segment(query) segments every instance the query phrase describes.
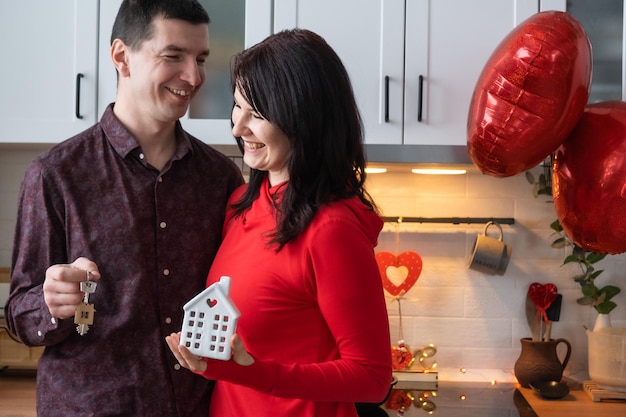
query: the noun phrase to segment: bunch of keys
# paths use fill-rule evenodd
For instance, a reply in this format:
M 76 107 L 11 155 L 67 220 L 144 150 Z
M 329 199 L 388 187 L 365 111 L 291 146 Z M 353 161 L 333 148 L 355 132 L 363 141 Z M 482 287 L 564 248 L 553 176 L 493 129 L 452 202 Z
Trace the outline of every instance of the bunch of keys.
M 91 272 L 87 270 L 87 280 L 80 283 L 80 289 L 84 294 L 83 303 L 78 306 L 75 312 L 74 323 L 77 324 L 76 331 L 82 336 L 88 332 L 89 326 L 93 324 L 93 318 L 95 311 L 94 305 L 89 302 L 89 295 L 95 291 L 97 285 L 95 281 L 91 281 Z

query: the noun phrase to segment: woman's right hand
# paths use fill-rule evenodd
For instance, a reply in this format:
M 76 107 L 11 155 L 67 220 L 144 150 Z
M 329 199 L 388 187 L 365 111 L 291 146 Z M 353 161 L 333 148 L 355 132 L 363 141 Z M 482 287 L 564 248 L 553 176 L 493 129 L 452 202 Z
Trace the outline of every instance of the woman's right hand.
M 170 349 L 180 364 L 182 366 L 194 372 L 203 373 L 207 370 L 207 363 L 204 358 L 197 356 L 190 352 L 188 348 L 180 344 L 180 332 L 178 332 L 166 337 L 166 341 Z M 244 366 L 248 366 L 254 364 L 254 359 L 246 350 L 242 340 L 236 333 L 231 340 L 232 360 L 238 364 Z
M 204 373 L 207 368 L 207 363 L 203 358 L 193 354 L 184 346 L 180 344 L 180 332 L 178 332 L 166 337 L 166 341 L 169 347 L 181 366 L 194 372 L 199 373 Z

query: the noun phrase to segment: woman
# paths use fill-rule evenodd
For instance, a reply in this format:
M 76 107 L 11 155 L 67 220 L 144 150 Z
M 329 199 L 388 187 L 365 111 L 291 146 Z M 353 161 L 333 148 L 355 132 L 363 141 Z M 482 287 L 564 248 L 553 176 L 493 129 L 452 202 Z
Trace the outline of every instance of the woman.
M 214 283 L 223 275 L 231 276 L 230 296 L 241 313 L 236 334 L 232 339 L 233 360 L 223 361 L 196 357 L 180 344 L 180 334 L 170 335 L 166 340 L 182 366 L 217 382 L 211 400 L 210 416 L 356 416 L 354 402 L 377 402 L 383 400 L 389 389 L 391 380 L 391 360 L 388 321 L 381 281 L 374 255 L 374 248 L 383 223 L 364 187 L 365 175 L 362 124 L 348 75 L 338 56 L 321 37 L 306 29 L 279 32 L 235 57 L 232 77 L 235 102 L 232 113 L 233 133 L 251 171 L 249 183 L 233 193 L 224 227 L 224 240 L 208 276 L 207 285 Z

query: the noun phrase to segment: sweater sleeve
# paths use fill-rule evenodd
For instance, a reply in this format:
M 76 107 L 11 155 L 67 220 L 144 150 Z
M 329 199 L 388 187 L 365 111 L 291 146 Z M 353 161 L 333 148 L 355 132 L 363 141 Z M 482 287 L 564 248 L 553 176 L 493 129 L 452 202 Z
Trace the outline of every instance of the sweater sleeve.
M 295 398 L 318 401 L 365 402 L 377 402 L 382 400 L 388 392 L 391 380 L 391 359 L 388 320 L 381 280 L 375 259 L 373 245 L 359 222 L 339 217 L 332 217 L 316 225 L 313 233 L 308 233 L 305 243 L 307 261 L 314 272 L 317 297 L 320 310 L 335 339 L 338 352 L 338 359 L 315 363 L 281 363 L 255 358 L 255 363 L 248 367 L 240 366 L 232 361 L 225 362 L 207 359 L 208 366 L 204 376 L 209 379 L 223 380 L 252 388 L 278 397 Z

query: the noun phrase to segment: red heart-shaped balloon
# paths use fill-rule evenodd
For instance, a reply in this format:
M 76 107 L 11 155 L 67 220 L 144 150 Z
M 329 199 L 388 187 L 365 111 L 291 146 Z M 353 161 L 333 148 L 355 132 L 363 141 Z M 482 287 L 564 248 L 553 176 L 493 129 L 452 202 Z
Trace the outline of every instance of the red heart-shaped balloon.
M 609 101 L 592 104 L 587 107 L 574 130 L 556 151 L 553 160 L 553 196 L 558 219 L 568 237 L 577 245 L 587 251 L 611 254 L 626 252 L 626 157 L 626 101 Z
M 545 311 L 552 303 L 556 298 L 558 293 L 557 288 L 554 284 L 549 283 L 545 285 L 535 282 L 529 286 L 528 295 L 535 305 L 540 311 Z
M 483 173 L 497 177 L 507 177 L 515 175 L 539 164 L 559 146 L 575 126 L 587 103 L 591 80 L 592 58 L 589 40 L 581 24 L 568 13 L 557 11 L 545 11 L 533 15 L 513 29 L 496 48 L 486 63 L 477 81 L 470 104 L 467 128 L 467 143 L 469 155 L 474 163 Z
M 385 290 L 395 297 L 410 290 L 417 281 L 422 271 L 422 259 L 418 253 L 411 251 L 406 251 L 397 256 L 389 252 L 382 251 L 375 254 L 376 259 Z

